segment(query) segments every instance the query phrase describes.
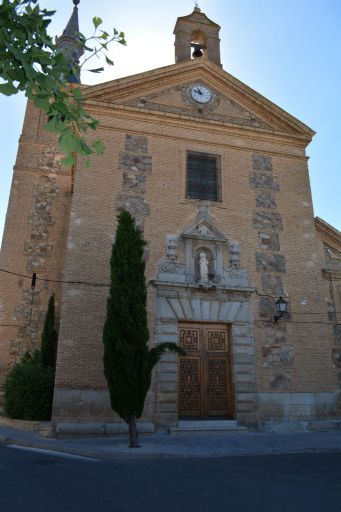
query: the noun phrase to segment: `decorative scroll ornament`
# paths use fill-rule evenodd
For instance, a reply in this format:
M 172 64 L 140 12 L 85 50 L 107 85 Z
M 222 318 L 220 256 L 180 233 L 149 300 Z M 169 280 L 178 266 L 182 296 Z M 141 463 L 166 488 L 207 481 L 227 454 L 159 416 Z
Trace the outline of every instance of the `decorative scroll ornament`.
M 162 272 L 171 273 L 175 273 L 176 271 L 176 265 L 172 262 L 162 262 L 160 266 L 160 271 Z

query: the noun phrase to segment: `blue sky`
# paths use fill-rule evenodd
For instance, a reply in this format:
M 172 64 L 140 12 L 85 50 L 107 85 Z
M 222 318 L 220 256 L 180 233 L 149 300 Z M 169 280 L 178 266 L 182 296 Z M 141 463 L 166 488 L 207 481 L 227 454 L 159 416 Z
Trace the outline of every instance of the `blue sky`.
M 341 4 L 340 0 L 253 0 L 200 0 L 199 7 L 210 18 L 221 26 L 221 55 L 224 69 L 249 86 L 318 132 L 307 150 L 315 214 L 341 231 L 341 209 L 340 205 L 341 185 L 341 29 Z M 95 0 L 81 0 L 79 7 L 80 28 L 87 36 L 92 30 L 91 18 L 99 15 L 104 21 L 103 28 L 116 28 L 126 33 L 127 47 L 113 46 L 110 54 L 116 65 L 99 75 L 84 73 L 81 80 L 85 83 L 98 83 L 174 63 L 174 41 L 173 30 L 177 17 L 187 15 L 193 10 L 194 4 L 193 0 L 173 0 L 169 2 L 162 2 L 139 0 Z M 2 122 L 0 128 L 1 181 L 0 192 L 0 237 L 1 239 L 12 175 L 25 107 L 25 98 L 17 96 L 10 98 L 0 97 L 0 110 Z M 71 0 L 42 0 L 40 5 L 57 11 L 50 29 L 50 34 L 61 34 L 71 14 L 73 5 Z

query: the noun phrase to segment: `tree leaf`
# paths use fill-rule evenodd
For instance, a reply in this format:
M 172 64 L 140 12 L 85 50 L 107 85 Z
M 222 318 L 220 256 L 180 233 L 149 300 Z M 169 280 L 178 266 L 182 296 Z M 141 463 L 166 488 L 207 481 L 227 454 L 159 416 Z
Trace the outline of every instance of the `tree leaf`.
M 75 133 L 73 133 L 71 129 L 70 129 L 61 134 L 59 141 L 60 148 L 64 153 L 68 155 L 69 153 L 76 152 L 82 152 L 82 147 L 80 139 Z
M 103 23 L 102 19 L 99 17 L 94 17 L 93 20 L 92 19 L 95 29 L 96 29 Z
M 72 96 L 73 95 L 75 99 L 82 99 L 82 93 L 80 89 L 80 88 L 76 87 L 78 88 L 73 88 L 71 92 Z
M 17 93 L 18 91 L 16 87 L 14 86 L 12 82 L 8 82 L 6 83 L 0 84 L 0 93 L 5 94 L 3 95 L 9 96 Z
M 45 129 L 51 132 L 57 132 L 59 131 L 56 125 L 56 117 L 52 117 L 45 126 Z
M 114 62 L 106 56 L 105 55 L 105 59 L 107 64 L 112 66 L 113 64 L 114 66 Z
M 66 167 L 70 167 L 75 164 L 75 160 L 74 158 L 71 154 L 66 157 L 62 159 L 61 160 L 60 162 L 62 166 Z
M 103 71 L 105 69 L 102 67 L 98 68 L 92 69 L 87 70 L 93 73 L 99 73 Z
M 48 99 L 39 97 L 35 96 L 37 97 L 34 97 L 33 101 L 36 107 L 37 107 L 40 109 L 45 111 L 49 109 L 50 105 L 50 103 Z
M 94 149 L 97 155 L 101 155 L 104 153 L 105 147 L 105 146 L 102 141 L 98 140 L 94 140 L 96 141 L 93 141 L 92 146 Z
M 86 167 L 87 169 L 91 169 L 93 165 L 93 164 L 90 158 L 87 158 L 86 161 Z

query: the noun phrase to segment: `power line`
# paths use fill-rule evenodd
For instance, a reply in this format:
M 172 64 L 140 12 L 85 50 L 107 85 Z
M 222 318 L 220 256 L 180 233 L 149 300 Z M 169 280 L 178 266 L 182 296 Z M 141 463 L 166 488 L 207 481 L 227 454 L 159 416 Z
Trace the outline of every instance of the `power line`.
M 36 281 L 50 282 L 64 284 L 82 284 L 90 286 L 99 287 L 110 287 L 110 284 L 98 283 L 89 282 L 83 281 L 75 281 L 57 280 L 45 278 L 36 277 Z M 20 277 L 30 279 L 31 281 L 32 277 L 32 276 L 27 275 L 10 271 L 0 268 L 0 271 L 8 274 Z
M 63 284 L 76 284 L 97 287 L 104 287 L 109 288 L 110 284 L 101 283 L 97 283 L 85 281 L 59 280 L 46 278 L 36 277 L 36 281 L 49 282 Z M 334 314 L 341 314 L 341 311 L 309 312 L 294 312 L 290 311 L 290 314 L 295 315 L 325 315 L 329 313 Z M 15 272 L 0 268 L 0 272 L 2 272 L 19 277 L 32 280 L 32 276 L 20 273 Z M 263 294 L 259 292 L 255 289 L 256 294 L 261 297 L 265 297 L 269 298 L 273 300 L 279 297 L 267 294 Z M 289 322 L 294 324 L 294 321 Z M 332 319 L 330 322 L 333 323 Z M 321 321 L 317 323 L 322 323 Z

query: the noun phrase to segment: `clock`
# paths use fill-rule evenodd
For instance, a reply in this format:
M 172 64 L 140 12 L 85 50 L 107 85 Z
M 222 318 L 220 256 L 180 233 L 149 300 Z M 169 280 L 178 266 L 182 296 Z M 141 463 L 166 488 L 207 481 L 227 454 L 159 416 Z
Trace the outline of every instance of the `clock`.
M 192 99 L 199 103 L 204 104 L 210 102 L 212 98 L 212 94 L 210 90 L 206 87 L 200 84 L 197 84 L 190 89 L 190 92 Z

